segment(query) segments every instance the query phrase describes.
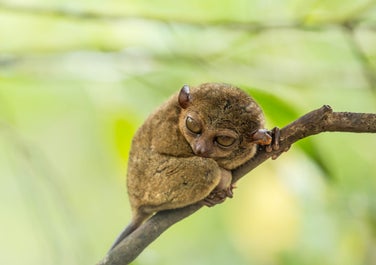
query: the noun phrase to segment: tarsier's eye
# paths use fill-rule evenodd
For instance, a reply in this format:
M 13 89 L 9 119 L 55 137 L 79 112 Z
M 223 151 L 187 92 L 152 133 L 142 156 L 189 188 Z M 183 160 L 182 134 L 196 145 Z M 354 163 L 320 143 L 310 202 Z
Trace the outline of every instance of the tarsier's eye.
M 224 147 L 229 147 L 235 143 L 236 139 L 232 137 L 228 136 L 217 136 L 215 140 L 218 144 Z
M 195 134 L 200 134 L 202 130 L 201 124 L 196 121 L 192 118 L 188 116 L 186 119 L 186 126 L 188 129 L 190 131 Z

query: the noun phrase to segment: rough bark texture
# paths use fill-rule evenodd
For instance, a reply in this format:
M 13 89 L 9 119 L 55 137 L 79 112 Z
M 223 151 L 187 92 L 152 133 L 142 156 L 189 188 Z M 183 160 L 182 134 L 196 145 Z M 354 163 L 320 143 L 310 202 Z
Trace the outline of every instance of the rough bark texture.
M 268 152 L 264 149 L 260 149 L 254 157 L 246 163 L 233 171 L 233 182 L 237 181 L 249 172 L 271 157 L 277 157 L 286 150 L 294 143 L 303 138 L 323 132 L 343 132 L 366 133 L 376 133 L 376 114 L 364 113 L 338 112 L 333 112 L 329 106 L 326 105 L 318 109 L 308 113 L 281 129 L 280 142 L 280 149 Z M 191 205 L 184 208 L 160 212 L 155 215 L 111 251 L 106 256 L 98 265 L 123 265 L 128 264 L 136 258 L 147 246 L 172 225 L 194 213 L 202 207 L 201 205 Z

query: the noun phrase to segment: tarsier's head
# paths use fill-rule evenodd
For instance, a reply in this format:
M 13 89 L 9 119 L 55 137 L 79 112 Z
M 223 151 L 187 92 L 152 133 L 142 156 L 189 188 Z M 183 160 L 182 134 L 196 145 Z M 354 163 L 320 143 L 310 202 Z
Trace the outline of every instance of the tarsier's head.
M 253 156 L 256 152 L 257 144 L 267 144 L 270 140 L 267 134 L 257 133 L 264 127 L 264 116 L 262 110 L 254 100 L 247 94 L 243 91 L 230 85 L 217 83 L 206 83 L 197 87 L 189 88 L 186 84 L 181 90 L 178 97 L 178 100 L 181 110 L 179 125 L 180 130 L 191 147 L 195 155 L 214 159 L 222 167 L 231 170 L 241 165 Z

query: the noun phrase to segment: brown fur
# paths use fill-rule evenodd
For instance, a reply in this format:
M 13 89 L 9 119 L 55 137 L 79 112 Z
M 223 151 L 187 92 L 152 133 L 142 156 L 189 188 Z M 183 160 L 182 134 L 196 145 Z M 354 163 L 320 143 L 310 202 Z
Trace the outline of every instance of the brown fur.
M 207 83 L 193 88 L 186 87 L 174 95 L 165 103 L 150 115 L 134 136 L 128 164 L 127 182 L 128 192 L 133 214 L 133 220 L 130 225 L 117 240 L 114 246 L 135 229 L 146 219 L 156 212 L 164 210 L 183 207 L 204 200 L 215 190 L 221 190 L 230 189 L 231 181 L 231 170 L 239 166 L 254 156 L 257 147 L 252 138 L 253 133 L 264 126 L 264 117 L 261 109 L 251 97 L 241 90 L 230 85 L 215 83 Z M 188 115 L 200 124 L 202 131 L 198 134 L 194 134 L 185 126 Z M 233 146 L 224 148 L 219 146 L 215 139 L 221 135 L 237 139 Z

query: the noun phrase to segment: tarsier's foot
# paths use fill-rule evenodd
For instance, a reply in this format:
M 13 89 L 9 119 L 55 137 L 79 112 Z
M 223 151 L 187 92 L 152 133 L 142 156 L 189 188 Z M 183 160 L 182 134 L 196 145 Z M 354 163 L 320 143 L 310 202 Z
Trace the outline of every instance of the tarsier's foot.
M 235 185 L 231 184 L 230 186 L 225 189 L 219 190 L 216 189 L 211 192 L 202 202 L 202 204 L 208 206 L 208 207 L 212 207 L 225 201 L 227 197 L 232 198 L 233 196 L 233 191 L 232 191 L 235 187 Z

